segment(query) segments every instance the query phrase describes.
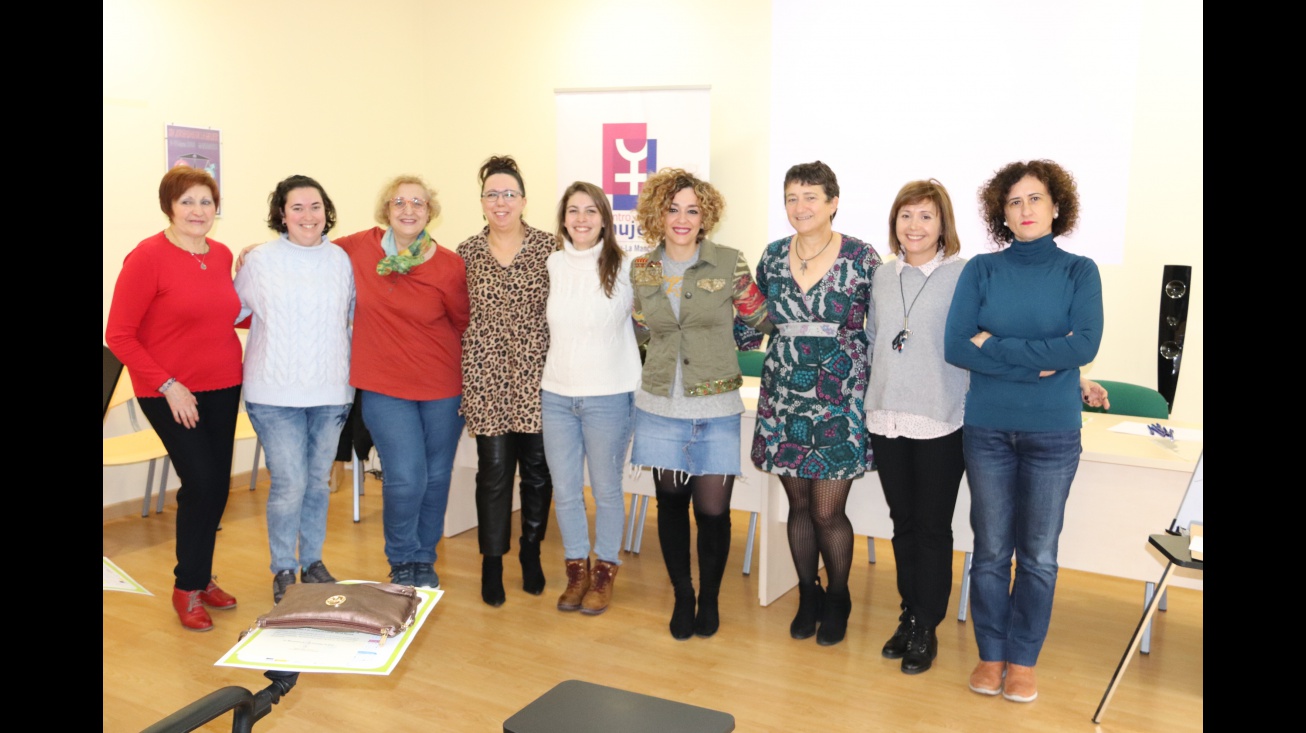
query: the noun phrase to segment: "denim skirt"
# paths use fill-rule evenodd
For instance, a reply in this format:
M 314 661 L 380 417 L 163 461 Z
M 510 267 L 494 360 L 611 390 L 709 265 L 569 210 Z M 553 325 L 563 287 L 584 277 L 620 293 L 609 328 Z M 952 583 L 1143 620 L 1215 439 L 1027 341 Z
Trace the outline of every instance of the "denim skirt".
M 632 465 L 683 472 L 691 476 L 712 475 L 740 475 L 740 446 L 741 416 L 737 414 L 718 418 L 671 418 L 656 415 L 637 408 L 635 417 L 633 446 L 631 460 Z

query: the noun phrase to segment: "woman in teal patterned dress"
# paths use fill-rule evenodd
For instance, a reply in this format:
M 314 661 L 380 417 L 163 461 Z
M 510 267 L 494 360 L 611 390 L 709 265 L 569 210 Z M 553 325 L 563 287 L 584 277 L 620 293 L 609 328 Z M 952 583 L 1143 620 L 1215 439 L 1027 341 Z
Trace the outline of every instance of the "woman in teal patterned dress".
M 852 483 L 873 463 L 864 421 L 863 397 L 869 377 L 868 344 L 864 329 L 873 272 L 881 260 L 871 245 L 833 230 L 832 222 L 837 212 L 839 188 L 835 174 L 827 165 L 819 161 L 790 167 L 784 182 L 786 213 L 796 234 L 770 243 L 760 259 L 756 281 L 770 305 L 770 318 L 776 327 L 764 364 L 751 459 L 761 469 L 778 475 L 789 499 L 788 539 L 799 579 L 800 607 L 791 627 L 791 637 L 802 640 L 815 634 L 821 645 L 837 644 L 844 638 L 851 604 L 847 583 L 852 559 L 853 531 L 844 509 Z M 821 590 L 817 559 L 824 558 L 828 589 Z

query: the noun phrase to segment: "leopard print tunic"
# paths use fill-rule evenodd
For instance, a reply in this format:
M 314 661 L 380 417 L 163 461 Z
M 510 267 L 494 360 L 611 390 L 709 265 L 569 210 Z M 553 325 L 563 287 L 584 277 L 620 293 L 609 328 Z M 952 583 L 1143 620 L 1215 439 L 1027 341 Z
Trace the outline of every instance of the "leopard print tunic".
M 545 313 L 549 286 L 546 258 L 557 248 L 555 236 L 524 224 L 525 234 L 522 248 L 508 267 L 501 266 L 489 249 L 488 227 L 456 247 L 465 262 L 470 303 L 470 323 L 464 334 L 462 363 L 463 385 L 462 410 L 469 434 L 491 436 L 513 432 L 542 433 L 540 388 L 542 373 L 550 341 Z

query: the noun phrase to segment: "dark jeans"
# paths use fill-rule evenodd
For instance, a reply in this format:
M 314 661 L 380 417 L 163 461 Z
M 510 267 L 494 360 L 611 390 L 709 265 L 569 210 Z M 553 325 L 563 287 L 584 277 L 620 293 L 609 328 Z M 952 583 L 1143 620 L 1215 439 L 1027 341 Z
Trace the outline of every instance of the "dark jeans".
M 542 433 L 512 433 L 493 436 L 477 436 L 478 466 L 476 477 L 476 500 L 478 519 L 478 537 L 481 554 L 488 556 L 503 556 L 510 547 L 511 521 L 514 477 L 520 467 L 521 528 L 523 541 L 538 543 L 545 537 L 552 496 L 552 483 L 546 460 Z
M 1068 495 L 1078 467 L 1081 450 L 1081 430 L 1041 432 L 1000 431 L 966 425 L 964 429 L 964 449 L 971 496 L 971 522 L 975 537 L 972 576 L 971 612 L 980 658 L 984 661 L 1005 661 L 1024 666 L 1035 666 L 1049 628 L 1058 571 L 1057 553 Z M 1016 562 L 1013 583 L 1012 560 L 1014 552 Z
M 890 438 L 872 433 L 871 440 L 878 467 L 879 476 L 894 526 L 893 546 L 897 572 L 897 586 L 904 605 L 925 628 L 935 628 L 946 615 L 952 582 L 953 538 L 951 526 L 964 467 L 962 429 L 934 439 Z
M 229 496 L 234 437 L 241 387 L 237 385 L 229 388 L 195 393 L 199 418 L 195 428 L 187 428 L 176 422 L 164 397 L 137 398 L 142 411 L 164 444 L 181 483 L 177 497 L 175 586 L 182 591 L 205 590 L 211 578 L 216 535 Z

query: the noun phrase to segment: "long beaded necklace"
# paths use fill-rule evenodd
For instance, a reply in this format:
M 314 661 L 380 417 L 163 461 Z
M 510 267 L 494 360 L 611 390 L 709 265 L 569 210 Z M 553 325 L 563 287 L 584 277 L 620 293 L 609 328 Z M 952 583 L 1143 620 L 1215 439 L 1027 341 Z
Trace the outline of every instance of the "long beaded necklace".
M 904 309 L 904 319 L 903 328 L 894 338 L 892 342 L 892 348 L 900 353 L 903 351 L 904 346 L 912 332 L 908 327 L 908 321 L 910 313 L 918 299 L 921 293 L 928 284 L 929 276 L 926 276 L 925 281 L 914 297 L 911 306 L 907 306 L 905 299 L 905 293 L 902 286 L 902 273 L 900 270 L 899 274 L 900 294 Z

